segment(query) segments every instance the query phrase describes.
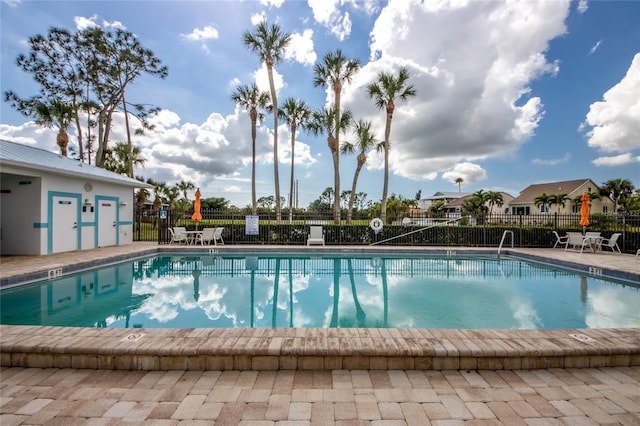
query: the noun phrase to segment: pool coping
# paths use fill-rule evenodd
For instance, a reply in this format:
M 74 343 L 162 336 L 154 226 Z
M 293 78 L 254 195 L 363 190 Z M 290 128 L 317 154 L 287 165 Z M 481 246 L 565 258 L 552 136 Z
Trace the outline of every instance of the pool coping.
M 525 330 L 357 328 L 155 329 L 127 329 L 0 325 L 0 364 L 4 367 L 117 369 L 130 370 L 244 370 L 401 369 L 442 370 L 624 367 L 640 365 L 640 328 Z M 107 257 L 103 256 L 92 260 L 56 266 L 62 274 L 165 252 L 177 252 L 174 246 L 156 246 Z M 619 273 L 615 278 L 636 280 L 640 276 L 631 271 L 621 271 L 565 261 L 560 265 L 550 258 L 520 251 L 504 250 L 502 254 L 570 268 L 595 276 Z M 332 251 L 352 253 L 389 252 L 389 247 L 371 248 L 325 247 L 304 251 L 311 254 Z M 48 277 L 48 270 L 38 270 L 3 278 L 8 286 Z M 224 246 L 223 253 L 260 252 L 291 252 L 291 247 L 262 247 Z M 495 250 L 449 247 L 429 250 L 430 254 L 496 254 Z M 207 253 L 218 248 L 180 247 L 179 253 Z M 396 248 L 393 253 L 416 252 L 415 248 Z

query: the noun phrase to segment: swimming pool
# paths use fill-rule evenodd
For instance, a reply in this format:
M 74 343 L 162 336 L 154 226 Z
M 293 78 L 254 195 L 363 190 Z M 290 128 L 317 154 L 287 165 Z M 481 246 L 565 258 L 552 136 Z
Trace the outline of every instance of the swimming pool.
M 397 255 L 309 254 L 260 254 L 193 255 L 185 254 L 152 256 L 11 289 L 0 291 L 1 324 L 11 324 L 127 328 L 358 327 L 421 328 L 535 328 L 539 329 L 576 328 L 640 327 L 640 289 L 565 269 L 557 269 L 510 257 Z

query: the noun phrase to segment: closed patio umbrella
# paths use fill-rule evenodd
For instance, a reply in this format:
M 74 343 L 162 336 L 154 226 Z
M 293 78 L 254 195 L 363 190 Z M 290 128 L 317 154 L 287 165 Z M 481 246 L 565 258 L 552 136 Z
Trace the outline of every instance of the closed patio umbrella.
M 589 219 L 589 195 L 586 193 L 584 193 L 581 198 L 581 205 L 580 214 L 581 212 L 580 224 L 583 228 L 583 234 L 585 231 L 586 227 L 590 224 Z
M 200 210 L 201 206 L 200 197 L 201 199 L 201 194 L 199 188 L 198 188 L 195 194 L 194 208 L 194 212 L 192 216 L 192 220 L 196 222 L 196 229 L 197 227 L 197 222 L 201 221 L 202 220 L 202 216 Z

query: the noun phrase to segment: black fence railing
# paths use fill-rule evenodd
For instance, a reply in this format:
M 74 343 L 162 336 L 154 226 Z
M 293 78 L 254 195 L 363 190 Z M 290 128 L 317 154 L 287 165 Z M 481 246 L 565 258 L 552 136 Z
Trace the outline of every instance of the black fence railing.
M 202 210 L 203 220 L 197 223 L 191 220 L 191 213 L 179 216 L 168 210 L 144 210 L 135 213 L 134 241 L 156 241 L 160 244 L 170 243 L 169 227 L 181 226 L 191 230 L 213 227 L 224 227 L 223 237 L 226 244 L 281 245 L 306 245 L 310 226 L 322 226 L 326 245 L 366 245 L 377 243 L 384 245 L 484 247 L 498 247 L 505 231 L 512 231 L 514 246 L 535 248 L 552 247 L 556 239 L 551 231 L 556 231 L 561 235 L 573 231 L 583 231 L 579 214 L 547 214 L 521 215 L 495 214 L 480 218 L 404 218 L 391 221 L 377 233 L 372 230 L 369 218 L 357 218 L 348 223 L 346 217 L 336 224 L 330 211 L 325 214 L 295 214 L 292 220 L 283 212 L 281 220 L 277 221 L 274 214 L 259 214 L 257 235 L 247 235 L 246 216 L 217 210 Z M 585 230 L 599 232 L 607 239 L 615 233 L 622 233 L 617 243 L 623 252 L 635 254 L 640 246 L 640 215 L 622 214 L 595 214 L 590 217 L 590 224 Z

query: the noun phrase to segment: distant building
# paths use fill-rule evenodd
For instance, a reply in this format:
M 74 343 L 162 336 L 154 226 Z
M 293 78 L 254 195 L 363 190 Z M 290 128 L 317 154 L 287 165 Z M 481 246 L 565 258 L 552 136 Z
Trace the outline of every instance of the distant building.
M 590 179 L 580 179 L 576 180 L 564 181 L 531 185 L 526 188 L 514 199 L 509 204 L 510 213 L 514 215 L 526 215 L 542 213 L 550 213 L 548 206 L 535 206 L 535 199 L 543 194 L 551 195 L 566 194 L 572 200 L 578 198 L 585 193 L 592 193 L 599 194 L 600 188 Z M 591 203 L 591 213 L 606 213 L 614 211 L 613 201 L 606 197 L 599 199 L 594 199 Z M 571 201 L 567 201 L 564 207 L 555 205 L 553 207 L 553 212 L 566 213 L 579 213 L 579 205 Z
M 442 200 L 446 204 L 453 200 L 459 199 L 466 196 L 471 194 L 466 193 L 456 192 L 437 192 L 432 195 L 433 196 L 427 197 L 417 201 L 418 208 L 422 210 L 428 210 L 429 208 L 434 202 Z
M 455 199 L 446 204 L 443 209 L 447 218 L 455 219 L 461 216 L 461 207 L 465 200 L 472 198 L 474 194 L 468 194 L 463 197 Z M 514 198 L 513 196 L 505 192 L 501 192 L 503 199 L 503 206 L 491 205 L 489 201 L 485 203 L 488 209 L 488 214 L 502 214 L 508 212 L 508 205 Z

